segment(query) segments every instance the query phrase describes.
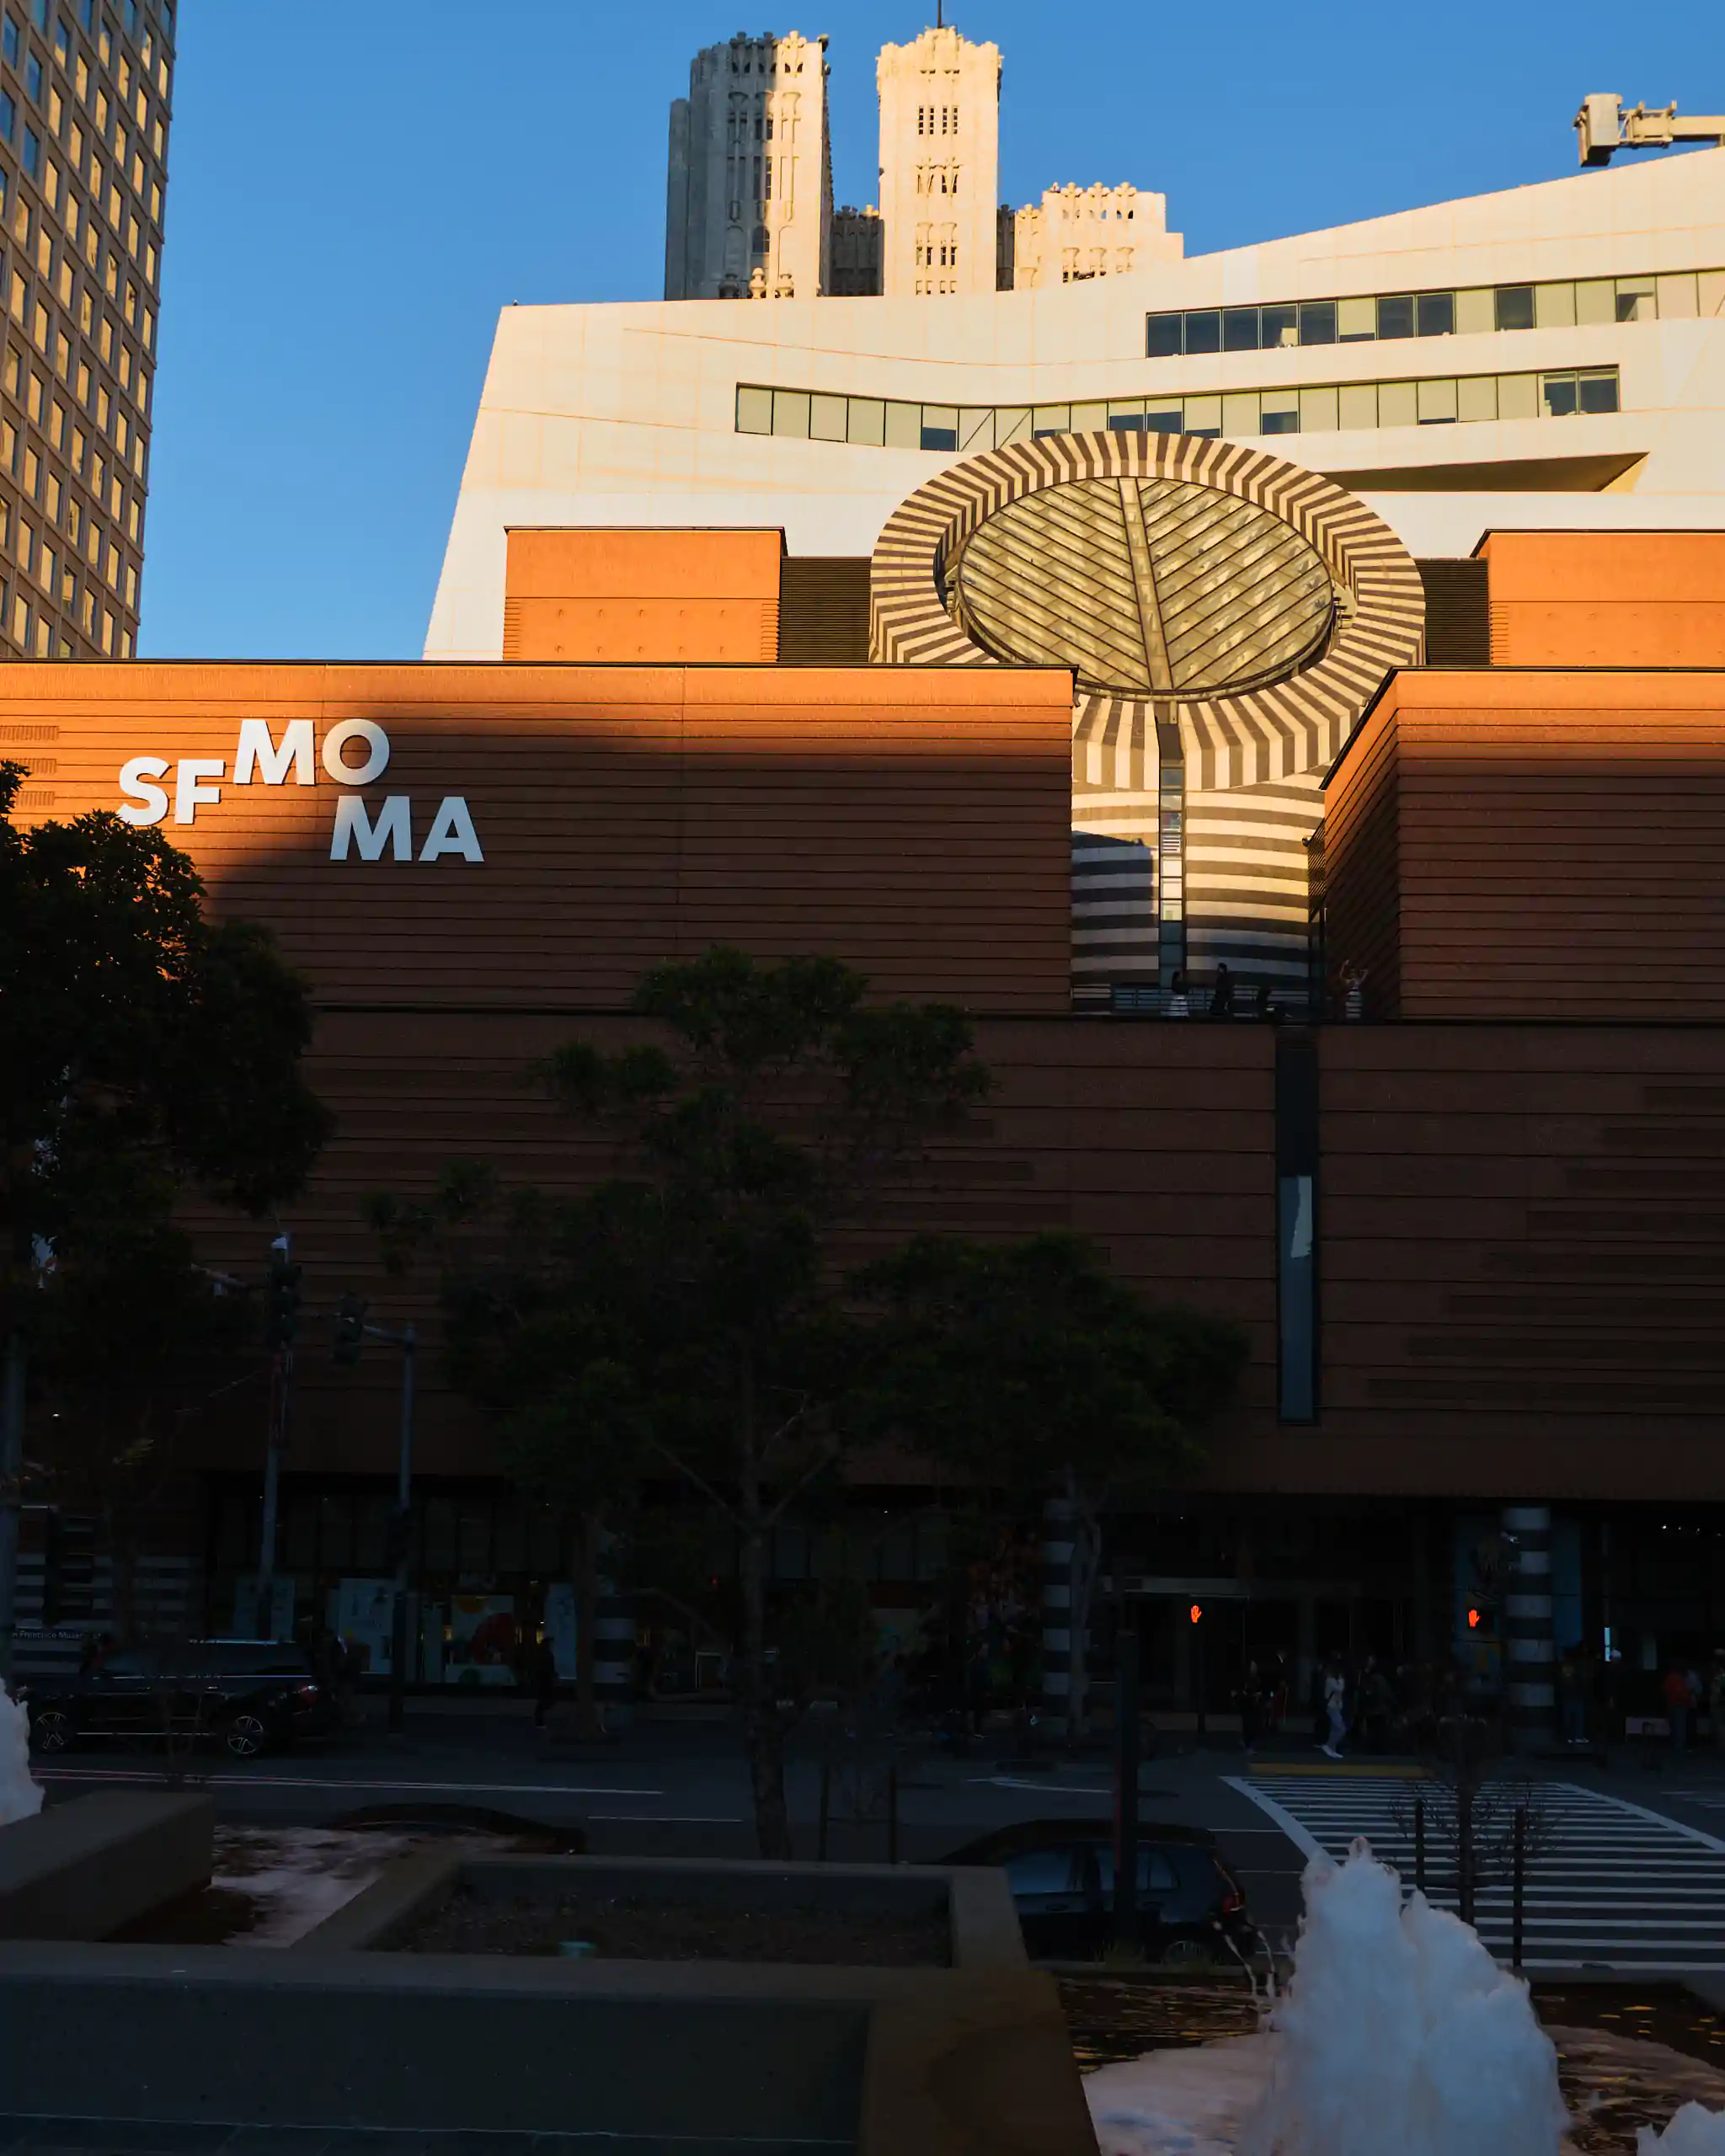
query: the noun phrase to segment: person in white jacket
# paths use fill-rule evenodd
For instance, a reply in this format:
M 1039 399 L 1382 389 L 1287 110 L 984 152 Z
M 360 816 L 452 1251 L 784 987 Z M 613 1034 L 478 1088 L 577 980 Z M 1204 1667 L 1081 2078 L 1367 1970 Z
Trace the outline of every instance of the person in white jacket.
M 1339 1759 L 1342 1756 L 1340 1747 L 1347 1730 L 1346 1710 L 1346 1678 L 1339 1662 L 1332 1657 L 1327 1666 L 1323 1689 L 1323 1699 L 1328 1722 L 1328 1737 L 1322 1749 L 1332 1758 Z

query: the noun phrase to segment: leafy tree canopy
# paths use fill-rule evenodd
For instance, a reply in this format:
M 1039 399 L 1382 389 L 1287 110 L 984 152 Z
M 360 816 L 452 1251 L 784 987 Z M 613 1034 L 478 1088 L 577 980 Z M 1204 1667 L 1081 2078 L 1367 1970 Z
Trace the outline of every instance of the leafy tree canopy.
M 16 1260 L 33 1235 L 69 1232 L 74 1190 L 88 1185 L 88 1160 L 141 1148 L 169 1176 L 255 1210 L 296 1190 L 314 1161 L 329 1122 L 299 1068 L 312 1027 L 305 986 L 280 958 L 266 931 L 243 921 L 211 921 L 195 867 L 155 830 L 133 828 L 105 811 L 20 830 L 11 817 L 24 768 L 0 763 L 0 1218 Z

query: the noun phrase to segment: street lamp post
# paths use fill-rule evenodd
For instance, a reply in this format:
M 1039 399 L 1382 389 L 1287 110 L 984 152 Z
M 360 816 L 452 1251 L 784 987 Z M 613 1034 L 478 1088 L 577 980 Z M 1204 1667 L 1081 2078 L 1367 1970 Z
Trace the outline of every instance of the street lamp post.
M 367 1322 L 366 1301 L 350 1294 L 342 1295 L 334 1317 L 334 1355 L 339 1364 L 357 1365 L 368 1337 L 402 1349 L 400 1429 L 397 1497 L 390 1529 L 394 1578 L 387 1726 L 392 1733 L 402 1732 L 405 1723 L 405 1690 L 409 1647 L 409 1601 L 410 1588 L 412 1469 L 416 1370 L 417 1331 L 411 1323 L 397 1331 Z

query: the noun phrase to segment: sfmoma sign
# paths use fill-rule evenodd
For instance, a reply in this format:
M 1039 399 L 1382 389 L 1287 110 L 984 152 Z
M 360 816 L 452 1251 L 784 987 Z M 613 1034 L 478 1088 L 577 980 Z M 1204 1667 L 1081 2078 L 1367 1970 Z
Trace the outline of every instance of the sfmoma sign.
M 133 825 L 150 826 L 171 818 L 175 825 L 193 825 L 199 808 L 220 803 L 225 786 L 315 786 L 318 765 L 342 788 L 364 788 L 380 780 L 390 760 L 391 746 L 386 729 L 369 719 L 348 719 L 329 728 L 318 744 L 311 719 L 288 721 L 276 739 L 266 721 L 254 718 L 241 722 L 230 776 L 226 758 L 140 756 L 130 759 L 120 770 L 120 819 Z M 328 858 L 433 862 L 449 857 L 478 864 L 484 857 L 464 796 L 444 797 L 429 818 L 415 852 L 416 826 L 413 799 L 407 794 L 391 794 L 373 803 L 357 792 L 344 791 L 336 799 Z

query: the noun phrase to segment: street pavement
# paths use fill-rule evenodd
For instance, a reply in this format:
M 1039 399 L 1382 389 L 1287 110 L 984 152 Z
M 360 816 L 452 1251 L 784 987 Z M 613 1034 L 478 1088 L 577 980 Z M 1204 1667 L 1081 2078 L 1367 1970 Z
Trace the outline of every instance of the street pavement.
M 723 1713 L 644 1714 L 612 1743 L 579 1748 L 536 1732 L 526 1702 L 410 1702 L 407 1731 L 393 1737 L 382 1726 L 381 1701 L 366 1701 L 369 1721 L 322 1748 L 238 1763 L 217 1752 L 200 1755 L 190 1771 L 228 1824 L 325 1825 L 383 1806 L 478 1806 L 553 1828 L 579 1827 L 595 1854 L 740 1857 L 756 1854 L 747 1774 L 734 1722 Z M 1532 1768 L 1546 1782 L 1551 1845 L 1530 1867 L 1525 1955 L 1530 1966 L 1725 1972 L 1725 1763 L 1715 1755 L 1648 1753 L 1616 1761 L 1609 1773 L 1566 1760 Z M 1315 1752 L 1252 1763 L 1236 1748 L 1194 1749 L 1178 1738 L 1142 1769 L 1142 1817 L 1210 1828 L 1244 1883 L 1255 1918 L 1279 1944 L 1290 1939 L 1299 1913 L 1300 1873 L 1315 1851 L 1340 1856 L 1357 1833 L 1413 1880 L 1402 1770 L 1392 1761 L 1350 1760 L 1338 1770 Z M 1033 1818 L 1108 1819 L 1114 1809 L 1108 1760 L 1101 1751 L 1049 1764 L 1023 1761 L 1006 1733 L 977 1741 L 964 1756 L 911 1740 L 900 1753 L 897 1853 L 902 1860 L 930 1862 L 1003 1825 Z M 115 1783 L 162 1786 L 161 1756 L 92 1747 L 35 1765 L 54 1801 Z M 883 1778 L 864 1775 L 860 1821 L 847 1817 L 859 1795 L 841 1771 L 831 1782 L 828 1850 L 832 1858 L 884 1861 L 889 1849 Z M 787 1793 L 798 1854 L 817 1854 L 822 1726 L 808 1722 L 789 1758 Z M 1508 1888 L 1495 1886 L 1481 1894 L 1479 1913 L 1488 1943 L 1508 1956 Z M 1433 1850 L 1433 1897 L 1445 1897 Z
M 212 1748 L 190 1764 L 190 1782 L 214 1796 L 219 1820 L 236 1825 L 331 1825 L 360 1811 L 406 1804 L 478 1806 L 553 1828 L 579 1827 L 595 1854 L 743 1857 L 756 1854 L 747 1773 L 734 1722 L 726 1716 L 638 1719 L 614 1743 L 577 1748 L 535 1732 L 526 1704 L 484 1702 L 485 1710 L 436 1711 L 411 1702 L 406 1732 L 392 1737 L 376 1717 L 323 1747 L 238 1763 Z M 897 1853 L 902 1860 L 930 1862 L 998 1828 L 1031 1818 L 1108 1819 L 1114 1812 L 1109 1762 L 1102 1751 L 1049 1764 L 1016 1758 L 1010 1734 L 978 1740 L 962 1757 L 913 1740 L 900 1751 Z M 1141 1817 L 1210 1828 L 1265 1919 L 1286 1925 L 1297 1913 L 1300 1855 L 1280 1830 L 1221 1778 L 1238 1754 L 1196 1753 L 1148 1762 L 1141 1775 Z M 830 1779 L 828 1852 L 834 1860 L 885 1860 L 889 1848 L 884 1777 L 866 1774 L 860 1789 L 841 1767 Z M 54 1801 L 107 1785 L 162 1786 L 161 1754 L 92 1745 L 35 1764 Z M 789 1755 L 787 1793 L 797 1854 L 812 1858 L 818 1851 L 823 1727 L 812 1718 Z

